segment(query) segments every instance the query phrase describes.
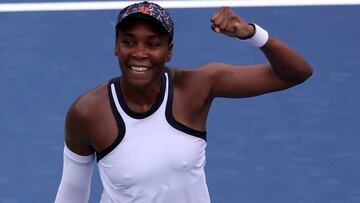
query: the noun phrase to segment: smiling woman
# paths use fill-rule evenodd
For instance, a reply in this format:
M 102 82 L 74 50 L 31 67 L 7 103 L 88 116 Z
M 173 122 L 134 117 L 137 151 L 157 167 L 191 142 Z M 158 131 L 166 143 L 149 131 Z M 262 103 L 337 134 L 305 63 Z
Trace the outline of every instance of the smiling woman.
M 119 22 L 117 27 L 118 31 L 115 50 L 115 55 L 118 56 L 120 66 L 124 76 L 122 80 L 124 94 L 127 94 L 126 90 L 129 89 L 139 88 L 144 89 L 140 92 L 146 92 L 145 89 L 151 87 L 153 82 L 160 82 L 159 78 L 160 74 L 163 70 L 165 63 L 171 59 L 172 49 L 172 36 L 162 27 L 152 21 L 150 21 L 139 16 L 135 18 L 133 15 L 132 19 L 126 19 L 127 22 Z M 159 90 L 160 83 L 156 86 Z M 132 87 L 128 87 L 130 84 Z
M 137 101 L 148 92 L 154 92 L 157 96 L 160 85 L 159 78 L 166 62 L 170 61 L 172 54 L 173 23 L 168 13 L 163 9 L 152 4 L 129 7 L 120 13 L 117 20 L 116 31 L 116 36 L 115 55 L 118 57 L 121 70 L 123 75 L 122 80 L 123 93 L 128 102 L 134 104 L 131 106 L 135 107 L 137 103 L 132 101 Z M 126 91 L 131 89 L 139 89 L 140 95 L 136 96 L 133 91 Z M 135 108 L 141 112 L 147 110 L 140 107 Z M 155 87 L 155 92 L 147 88 Z
M 174 27 L 173 22 L 169 14 L 165 9 L 154 3 L 140 2 L 128 6 L 119 13 L 116 25 L 115 55 L 117 56 L 122 75 L 104 83 L 79 97 L 70 108 L 66 118 L 63 174 L 56 199 L 56 203 L 83 202 L 88 201 L 93 160 L 95 156 L 104 188 L 101 203 L 115 202 L 188 203 L 210 203 L 210 198 L 205 177 L 206 121 L 213 99 L 217 97 L 249 97 L 286 89 L 303 82 L 312 75 L 312 69 L 307 61 L 281 41 L 270 35 L 266 30 L 255 24 L 248 23 L 228 7 L 221 7 L 209 20 L 213 31 L 247 42 L 260 49 L 268 59 L 269 63 L 242 66 L 219 63 L 209 63 L 197 68 L 189 69 L 169 68 L 164 65 L 172 58 Z
M 130 88 L 129 85 L 132 85 L 131 89 L 141 88 L 144 93 L 146 88 L 150 88 L 154 82 L 158 82 L 157 89 L 160 87 L 160 83 L 159 77 L 163 71 L 164 64 L 171 59 L 172 46 L 169 42 L 169 36 L 160 32 L 147 21 L 139 20 L 128 26 L 121 26 L 116 44 L 115 53 L 119 60 L 120 67 L 124 77 L 122 79 L 124 94 L 127 94 L 126 89 Z

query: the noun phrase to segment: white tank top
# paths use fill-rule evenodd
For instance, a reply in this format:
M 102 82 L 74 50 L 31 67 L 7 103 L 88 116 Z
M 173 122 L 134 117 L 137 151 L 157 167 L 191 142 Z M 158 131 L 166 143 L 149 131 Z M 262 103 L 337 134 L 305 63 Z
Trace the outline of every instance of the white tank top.
M 100 203 L 209 203 L 210 200 L 205 177 L 204 168 L 206 160 L 205 154 L 206 142 L 206 132 L 198 131 L 187 127 L 175 120 L 172 113 L 172 99 L 173 95 L 172 80 L 168 69 L 162 76 L 162 81 L 161 90 L 153 107 L 147 112 L 141 114 L 131 111 L 122 97 L 119 78 L 115 78 L 110 81 L 108 87 L 112 110 L 117 122 L 119 133 L 117 140 L 107 149 L 101 152 L 97 153 L 97 157 L 99 172 L 104 189 Z

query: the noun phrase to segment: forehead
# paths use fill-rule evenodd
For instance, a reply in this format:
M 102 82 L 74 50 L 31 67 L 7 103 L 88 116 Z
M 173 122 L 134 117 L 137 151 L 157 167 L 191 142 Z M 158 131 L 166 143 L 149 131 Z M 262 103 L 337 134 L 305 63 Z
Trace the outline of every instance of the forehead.
M 163 37 L 168 36 L 167 32 L 159 25 L 156 23 L 148 19 L 138 18 L 134 19 L 131 19 L 124 21 L 118 29 L 119 33 L 119 36 L 128 35 L 154 36 Z

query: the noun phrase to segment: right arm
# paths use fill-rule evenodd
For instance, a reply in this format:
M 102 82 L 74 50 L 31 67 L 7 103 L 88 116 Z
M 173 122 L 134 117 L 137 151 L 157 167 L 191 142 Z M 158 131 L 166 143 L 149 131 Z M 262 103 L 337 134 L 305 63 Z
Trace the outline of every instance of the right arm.
M 89 115 L 90 111 L 87 111 L 86 105 L 80 99 L 73 104 L 67 115 L 65 125 L 65 142 L 63 160 L 63 169 L 61 181 L 58 190 L 55 201 L 55 203 L 85 203 L 89 200 L 91 181 L 94 159 L 94 151 L 90 144 L 89 127 L 91 120 Z

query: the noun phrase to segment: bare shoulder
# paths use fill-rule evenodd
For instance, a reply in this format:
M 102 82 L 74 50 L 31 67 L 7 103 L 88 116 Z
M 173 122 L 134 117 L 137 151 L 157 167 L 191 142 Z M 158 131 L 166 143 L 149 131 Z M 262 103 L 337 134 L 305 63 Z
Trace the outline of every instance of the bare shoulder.
M 69 113 L 73 113 L 78 114 L 83 117 L 87 118 L 93 114 L 97 108 L 104 100 L 107 96 L 107 82 L 105 82 L 86 92 L 75 100 L 75 101 L 72 105 L 69 110 Z
M 176 83 L 176 85 L 185 85 L 192 82 L 199 81 L 194 84 L 192 84 L 192 86 L 197 84 L 201 82 L 206 82 L 206 81 L 211 79 L 212 75 L 214 75 L 217 70 L 225 64 L 217 63 L 208 63 L 210 64 L 205 64 L 201 66 L 192 68 L 175 68 L 171 69 L 171 72 Z
M 176 88 L 177 87 L 196 89 L 200 89 L 203 91 L 210 90 L 214 81 L 220 74 L 227 73 L 231 69 L 237 68 L 241 67 L 222 63 L 208 63 L 198 67 L 190 68 L 181 68 L 171 69 L 175 84 Z
M 213 79 L 214 75 L 216 75 L 217 69 L 222 66 L 220 63 L 210 63 L 198 67 L 190 68 L 172 68 L 171 71 L 173 77 L 174 83 L 174 88 L 176 92 L 179 97 L 186 98 L 196 98 L 200 106 L 207 102 L 211 101 L 211 95 Z
M 105 82 L 90 90 L 79 97 L 75 101 L 71 106 L 68 111 L 66 118 L 65 125 L 65 140 L 67 145 L 72 151 L 76 153 L 85 155 L 89 154 L 93 152 L 91 145 L 91 135 L 93 131 L 93 127 L 97 120 L 98 116 L 102 110 L 108 99 L 107 94 L 107 82 Z
M 171 69 L 171 71 L 173 78 L 174 83 L 174 87 L 179 90 L 184 90 L 188 92 L 191 91 L 196 91 L 197 89 L 201 89 L 202 84 L 204 84 L 204 80 L 206 80 L 206 76 L 205 78 L 201 73 L 200 67 L 196 67 L 198 68 L 177 68 Z

